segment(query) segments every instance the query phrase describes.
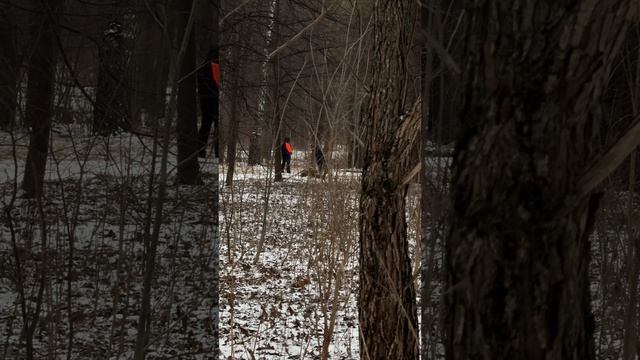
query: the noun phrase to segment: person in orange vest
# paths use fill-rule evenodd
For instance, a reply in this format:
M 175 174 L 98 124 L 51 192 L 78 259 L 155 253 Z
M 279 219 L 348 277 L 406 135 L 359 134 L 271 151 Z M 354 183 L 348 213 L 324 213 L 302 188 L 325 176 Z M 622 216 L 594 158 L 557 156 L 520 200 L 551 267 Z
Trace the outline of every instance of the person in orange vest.
M 219 51 L 217 46 L 212 46 L 207 54 L 205 64 L 198 69 L 198 93 L 200 102 L 201 114 L 201 125 L 198 134 L 198 138 L 200 149 L 198 156 L 202 158 L 206 156 L 205 148 L 207 144 L 212 125 L 214 129 L 214 151 L 215 157 L 218 157 L 219 109 L 220 73 L 219 58 Z
M 282 169 L 287 171 L 287 173 L 291 173 L 290 166 L 291 161 L 291 157 L 293 150 L 293 148 L 288 137 L 285 137 L 284 140 L 283 144 L 281 146 L 282 168 Z

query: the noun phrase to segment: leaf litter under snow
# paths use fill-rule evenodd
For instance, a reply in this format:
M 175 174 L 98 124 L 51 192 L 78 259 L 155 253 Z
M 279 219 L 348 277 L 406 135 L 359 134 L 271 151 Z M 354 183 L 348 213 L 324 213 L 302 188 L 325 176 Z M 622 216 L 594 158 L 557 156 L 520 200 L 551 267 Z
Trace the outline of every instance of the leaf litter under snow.
M 295 174 L 285 174 L 284 182 L 274 183 L 270 193 L 264 249 L 257 264 L 252 263 L 262 229 L 267 170 L 258 166 L 248 167 L 243 163 L 236 167 L 234 186 L 221 189 L 220 250 L 221 284 L 221 352 L 224 359 L 315 359 L 320 357 L 324 337 L 334 304 L 337 308 L 335 326 L 328 349 L 330 359 L 359 359 L 357 300 L 358 268 L 357 228 L 359 189 L 357 177 L 350 172 L 341 172 L 331 184 L 317 179 L 300 177 Z M 346 260 L 336 302 L 333 295 L 336 284 L 336 264 L 328 263 L 332 259 L 337 262 Z M 332 244 L 336 248 L 330 249 L 332 230 L 327 228 L 337 223 L 343 227 L 340 240 Z M 341 218 L 331 220 L 331 211 L 342 211 Z M 337 186 L 337 190 L 331 191 L 330 186 Z
M 57 358 L 66 358 L 69 334 L 69 317 L 73 324 L 72 359 L 127 359 L 132 357 L 137 330 L 144 258 L 143 235 L 150 167 L 150 140 L 123 135 L 110 138 L 109 150 L 103 145 L 90 146 L 90 138 L 77 139 L 79 158 L 69 150 L 56 150 L 55 159 L 50 155 L 45 176 L 45 197 L 44 207 L 48 236 L 47 256 L 48 260 L 47 285 L 39 322 L 34 337 L 35 358 L 45 358 L 48 353 Z M 171 173 L 159 245 L 152 294 L 152 331 L 147 359 L 187 358 L 192 359 L 214 359 L 216 309 L 214 305 L 216 268 L 213 260 L 217 250 L 212 235 L 215 225 L 212 203 L 216 192 L 211 180 L 216 176 L 209 160 L 202 169 L 207 186 L 200 188 L 173 185 L 175 171 Z M 18 278 L 8 216 L 3 213 L 0 229 L 0 322 L 3 332 L 2 350 L 11 358 L 24 358 L 24 339 L 20 332 L 23 326 L 17 289 Z M 33 201 L 17 198 L 10 212 L 25 283 L 27 306 L 33 311 L 43 252 L 39 237 L 38 214 Z M 3 134 L 0 160 L 3 169 L 0 180 L 0 192 L 3 209 L 7 209 L 13 194 L 15 168 L 9 139 Z M 73 209 L 79 201 L 78 220 L 74 227 L 67 227 L 67 220 L 73 218 Z M 68 272 L 70 238 L 74 240 L 73 270 Z M 24 153 L 18 153 L 18 183 L 22 177 Z M 53 147 L 59 146 L 66 140 L 53 136 Z M 87 162 L 83 161 L 85 152 L 90 152 Z M 175 160 L 170 160 L 169 169 L 173 169 Z M 71 290 L 66 289 L 71 278 Z

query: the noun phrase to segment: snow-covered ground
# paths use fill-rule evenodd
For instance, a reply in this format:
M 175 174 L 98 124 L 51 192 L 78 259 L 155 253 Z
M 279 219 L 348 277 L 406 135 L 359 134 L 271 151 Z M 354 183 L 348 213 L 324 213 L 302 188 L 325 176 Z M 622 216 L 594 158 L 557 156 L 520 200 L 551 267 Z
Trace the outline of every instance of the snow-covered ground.
M 299 176 L 308 154 L 295 152 L 291 174 L 285 174 L 284 182 L 272 183 L 268 168 L 237 163 L 233 187 L 220 187 L 220 212 L 217 219 L 212 206 L 216 193 L 216 176 L 224 184 L 226 166 L 216 175 L 211 159 L 202 163 L 204 187 L 175 186 L 175 150 L 172 146 L 169 158 L 170 181 L 160 233 L 152 295 L 152 329 L 148 359 L 213 359 L 216 339 L 216 281 L 220 269 L 220 359 L 319 359 L 325 347 L 329 359 L 359 359 L 357 302 L 359 170 L 339 170 L 326 180 Z M 40 316 L 33 336 L 36 359 L 66 359 L 70 342 L 72 359 L 131 359 L 136 336 L 142 286 L 145 223 L 151 167 L 151 140 L 123 134 L 107 142 L 93 140 L 81 132 L 65 133 L 64 128 L 52 136 L 52 150 L 45 177 L 44 223 L 36 203 L 19 197 L 28 139 L 23 133 L 13 138 L 0 132 L 0 352 L 2 359 L 25 358 L 25 318 L 31 323 L 36 303 L 41 303 Z M 627 192 L 605 195 L 592 240 L 592 291 L 596 330 L 596 349 L 601 358 L 622 359 L 623 323 L 628 295 L 627 264 L 631 244 L 624 219 L 628 206 L 634 211 L 630 219 L 639 219 L 640 198 L 636 196 L 632 206 Z M 417 191 L 412 188 L 408 197 L 407 215 L 413 255 L 419 214 Z M 427 158 L 428 168 L 443 168 L 451 161 L 448 157 Z M 437 285 L 432 294 L 430 310 L 438 311 L 439 295 Z M 212 236 L 219 220 L 220 262 L 216 264 L 218 247 Z M 443 183 L 445 174 L 434 171 L 433 183 Z M 42 246 L 42 229 L 46 231 L 47 247 Z M 260 241 L 264 240 L 259 258 L 255 260 Z M 441 254 L 434 258 L 441 264 Z
M 358 358 L 358 336 L 356 303 L 357 277 L 357 235 L 353 232 L 357 223 L 357 201 L 355 181 L 347 180 L 329 185 L 318 180 L 286 174 L 283 182 L 266 185 L 267 170 L 260 167 L 247 167 L 242 164 L 237 169 L 234 186 L 222 189 L 220 226 L 221 232 L 221 352 L 224 359 L 311 359 L 319 357 L 332 314 L 335 318 L 335 325 L 328 349 L 331 359 L 345 359 Z M 329 205 L 344 215 L 339 225 L 327 212 Z M 271 186 L 267 216 L 263 219 L 267 186 Z M 264 246 L 258 261 L 254 261 L 263 230 Z M 329 229 L 341 225 L 342 229 Z M 341 282 L 336 290 L 336 281 Z M 294 164 L 292 172 L 297 170 Z
M 325 180 L 299 176 L 300 171 L 305 167 L 303 154 L 294 157 L 291 174 L 284 174 L 284 182 L 268 182 L 269 170 L 259 166 L 248 167 L 243 162 L 237 165 L 233 186 L 221 189 L 220 250 L 221 286 L 221 352 L 224 359 L 320 359 L 325 344 L 329 359 L 359 359 L 357 299 L 358 277 L 358 231 L 359 171 L 342 170 Z M 409 227 L 410 236 L 415 240 L 417 199 L 413 195 L 410 200 Z M 264 237 L 264 246 L 259 259 L 254 261 L 260 237 Z M 222 166 L 219 182 L 224 183 L 226 167 Z M 265 218 L 265 199 L 269 197 L 267 213 Z
M 151 158 L 151 140 L 128 135 L 112 137 L 108 144 L 80 136 L 71 137 L 54 134 L 45 180 L 44 222 L 34 201 L 14 196 L 14 184 L 20 185 L 26 154 L 27 137 L 18 137 L 15 142 L 5 133 L 0 135 L 0 199 L 3 212 L 0 217 L 0 326 L 3 334 L 0 346 L 0 356 L 9 359 L 25 358 L 25 319 L 32 324 L 37 303 L 41 303 L 39 321 L 33 336 L 36 359 L 66 359 L 69 347 L 72 359 L 132 359 L 139 315 L 145 254 L 145 230 Z M 151 303 L 152 331 L 147 359 L 213 359 L 216 339 L 217 308 L 215 302 L 217 245 L 212 237 L 216 221 L 213 205 L 216 175 L 211 161 L 205 162 L 203 168 L 205 187 L 175 186 L 175 156 L 170 156 L 169 168 L 171 172 L 160 232 Z M 42 229 L 46 232 L 46 247 L 42 246 Z
M 330 359 L 359 359 L 357 302 L 359 170 L 339 170 L 326 180 L 298 176 L 307 154 L 295 152 L 291 173 L 280 183 L 269 181 L 269 169 L 238 163 L 233 187 L 220 187 L 220 262 L 215 264 L 216 250 L 212 235 L 217 221 L 212 213 L 216 174 L 222 185 L 227 173 L 215 174 L 210 159 L 203 164 L 205 187 L 175 186 L 175 150 L 169 155 L 170 182 L 160 234 L 152 301 L 152 330 L 148 359 L 205 359 L 214 358 L 216 309 L 215 298 L 216 269 L 220 269 L 220 349 L 223 359 L 320 359 L 324 347 Z M 64 131 L 54 135 L 46 174 L 45 227 L 47 234 L 47 251 L 42 250 L 40 218 L 35 202 L 16 197 L 9 216 L 3 212 L 0 223 L 0 324 L 3 332 L 0 353 L 11 359 L 24 357 L 24 316 L 19 298 L 20 283 L 24 284 L 28 320 L 33 318 L 46 253 L 47 265 L 40 320 L 34 335 L 35 358 L 67 358 L 71 322 L 73 326 L 71 359 L 130 359 L 135 344 L 142 286 L 145 221 L 151 165 L 151 140 L 122 134 L 108 141 L 94 141 L 80 133 L 65 135 Z M 22 179 L 28 139 L 22 134 L 15 141 L 3 133 L 0 137 L 0 199 L 4 210 L 12 203 L 14 188 Z M 414 242 L 419 214 L 415 190 L 408 200 L 409 234 Z M 259 259 L 255 259 L 261 238 L 264 242 Z M 68 261 L 73 242 L 73 260 Z

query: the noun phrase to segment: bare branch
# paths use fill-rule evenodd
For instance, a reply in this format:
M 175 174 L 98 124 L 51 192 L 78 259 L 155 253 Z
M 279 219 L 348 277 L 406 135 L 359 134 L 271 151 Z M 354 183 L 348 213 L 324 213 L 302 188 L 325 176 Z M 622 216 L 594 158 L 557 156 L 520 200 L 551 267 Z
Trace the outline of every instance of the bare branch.
M 423 30 L 422 32 L 428 44 L 438 55 L 444 64 L 448 66 L 455 74 L 459 74 L 462 72 L 459 66 L 450 54 L 437 40 L 433 38 L 429 32 Z
M 582 196 L 586 195 L 596 187 L 619 166 L 630 153 L 640 145 L 640 117 L 638 117 L 622 137 L 612 145 L 605 155 L 595 162 L 581 178 L 578 184 L 578 194 Z
M 246 0 L 240 4 L 225 15 L 219 20 L 219 28 L 222 28 L 225 20 L 232 15 L 237 12 L 243 7 L 253 0 Z
M 321 13 L 318 17 L 299 32 L 294 36 L 281 45 L 267 56 L 270 58 L 274 56 L 284 49 L 285 48 L 289 46 L 289 44 L 296 40 L 300 37 L 307 31 L 322 20 L 322 18 L 326 15 L 327 11 L 324 7 Z

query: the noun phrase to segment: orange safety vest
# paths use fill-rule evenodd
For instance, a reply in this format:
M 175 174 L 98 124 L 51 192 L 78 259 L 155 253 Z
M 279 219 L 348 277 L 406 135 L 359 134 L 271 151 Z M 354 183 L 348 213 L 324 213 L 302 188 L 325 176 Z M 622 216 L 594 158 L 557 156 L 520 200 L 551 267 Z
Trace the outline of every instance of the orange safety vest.
M 285 148 L 288 153 L 288 154 L 292 154 L 293 149 L 291 145 L 289 143 L 285 143 Z
M 211 64 L 213 79 L 219 90 L 220 87 L 220 68 L 218 63 L 212 61 Z

